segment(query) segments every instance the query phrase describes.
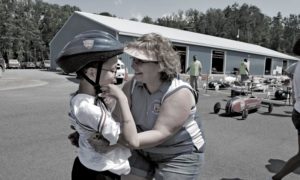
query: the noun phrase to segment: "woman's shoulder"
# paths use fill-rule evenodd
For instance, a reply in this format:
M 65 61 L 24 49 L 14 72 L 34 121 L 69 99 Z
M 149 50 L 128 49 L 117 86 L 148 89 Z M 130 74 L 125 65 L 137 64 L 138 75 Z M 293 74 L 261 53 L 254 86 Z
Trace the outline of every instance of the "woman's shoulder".
M 193 89 L 190 84 L 180 79 L 174 78 L 176 79 L 173 79 L 168 89 L 167 93 L 170 91 L 177 90 L 175 89 L 181 88 L 179 89 L 184 88 L 191 89 L 191 90 Z
M 173 98 L 177 98 L 175 97 L 178 96 L 178 95 L 183 93 L 183 94 L 187 93 L 191 95 L 192 95 L 194 91 L 192 87 L 191 88 L 190 84 L 182 80 L 178 79 L 173 79 L 168 89 L 164 95 L 161 101 L 163 102 L 165 98 L 172 96 Z

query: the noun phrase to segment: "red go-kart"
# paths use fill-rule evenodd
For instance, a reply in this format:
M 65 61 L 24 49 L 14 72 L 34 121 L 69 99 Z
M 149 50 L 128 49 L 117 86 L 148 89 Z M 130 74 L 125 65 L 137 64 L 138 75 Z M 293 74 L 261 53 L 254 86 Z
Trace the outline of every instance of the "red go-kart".
M 262 106 L 262 98 L 253 96 L 247 97 L 235 96 L 227 101 L 225 108 L 225 111 L 226 115 L 232 115 L 237 113 L 242 114 L 242 119 L 246 119 L 248 115 L 248 112 L 253 110 L 254 111 L 258 109 Z M 218 114 L 221 109 L 221 104 L 222 103 L 218 102 L 214 105 L 214 113 Z M 273 109 L 273 104 L 268 104 L 268 113 L 271 113 Z

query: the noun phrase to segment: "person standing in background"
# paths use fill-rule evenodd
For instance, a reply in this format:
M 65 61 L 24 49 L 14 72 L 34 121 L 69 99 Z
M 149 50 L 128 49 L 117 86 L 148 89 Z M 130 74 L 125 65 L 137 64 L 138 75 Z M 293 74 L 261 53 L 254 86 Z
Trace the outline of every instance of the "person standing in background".
M 239 69 L 239 73 L 241 77 L 241 81 L 242 83 L 246 81 L 248 78 L 249 71 L 247 65 L 248 60 L 246 59 L 244 59 L 243 63 L 242 61 Z
M 273 180 L 280 180 L 290 173 L 293 172 L 296 168 L 300 167 L 300 62 L 298 62 L 296 66 L 295 71 L 293 75 L 293 85 L 295 102 L 293 111 L 292 116 L 292 120 L 296 129 L 297 129 L 298 133 L 298 153 L 290 159 L 287 162 L 281 170 L 272 177 Z M 293 49 L 293 52 L 298 55 L 300 55 L 300 39 L 298 39 Z
M 196 55 L 193 56 L 193 61 L 191 65 L 188 68 L 186 72 L 190 71 L 190 84 L 194 90 L 198 91 L 198 81 L 199 77 L 201 74 L 202 67 L 202 63 L 198 60 Z

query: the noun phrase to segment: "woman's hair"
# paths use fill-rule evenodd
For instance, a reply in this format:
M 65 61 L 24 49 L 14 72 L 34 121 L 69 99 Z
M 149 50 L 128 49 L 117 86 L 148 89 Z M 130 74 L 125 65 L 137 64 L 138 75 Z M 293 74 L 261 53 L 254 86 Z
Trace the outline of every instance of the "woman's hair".
M 139 38 L 135 41 L 128 44 L 128 46 L 133 47 L 135 47 L 139 49 L 145 49 L 148 51 L 152 51 L 156 56 L 158 60 L 159 65 L 162 70 L 161 75 L 161 80 L 164 81 L 170 81 L 176 77 L 180 71 L 180 58 L 178 54 L 173 48 L 173 46 L 171 42 L 166 38 L 158 34 L 154 33 L 148 33 L 150 34 L 146 34 Z

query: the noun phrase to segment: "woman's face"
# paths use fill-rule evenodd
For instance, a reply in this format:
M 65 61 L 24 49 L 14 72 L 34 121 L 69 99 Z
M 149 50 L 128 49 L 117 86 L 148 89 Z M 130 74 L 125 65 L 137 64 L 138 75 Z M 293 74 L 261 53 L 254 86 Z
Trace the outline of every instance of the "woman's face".
M 158 62 L 154 62 L 146 61 L 135 58 L 133 58 L 132 65 L 131 65 L 135 72 L 135 79 L 138 81 L 145 83 L 151 82 L 154 80 L 159 80 L 160 76 L 160 72 Z
M 100 82 L 98 83 L 102 86 L 103 85 L 111 84 L 114 84 L 116 81 L 115 77 L 117 69 L 116 70 L 117 62 L 117 56 L 114 57 L 104 63 L 101 70 Z

